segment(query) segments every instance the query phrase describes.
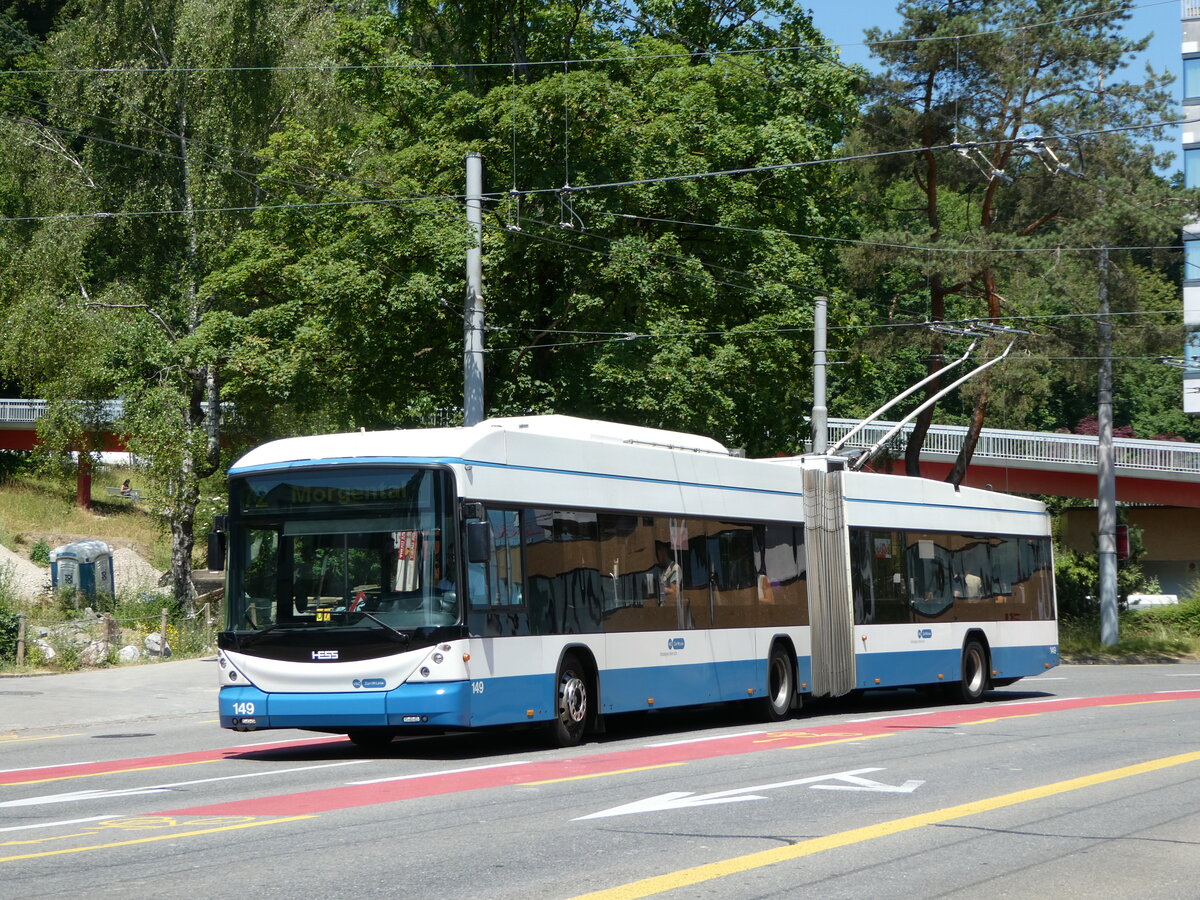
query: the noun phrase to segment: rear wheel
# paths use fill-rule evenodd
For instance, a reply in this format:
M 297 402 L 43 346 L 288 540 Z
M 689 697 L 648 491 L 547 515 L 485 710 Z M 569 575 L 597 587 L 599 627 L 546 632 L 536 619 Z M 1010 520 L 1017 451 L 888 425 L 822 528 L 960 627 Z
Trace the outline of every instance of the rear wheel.
M 587 672 L 577 655 L 569 653 L 564 656 L 557 672 L 555 702 L 556 717 L 552 725 L 551 735 L 555 745 L 563 747 L 578 745 L 583 738 L 590 713 L 590 699 Z
M 964 645 L 961 662 L 961 677 L 955 699 L 968 703 L 980 702 L 988 686 L 988 657 L 984 646 L 977 640 L 968 640 Z
M 766 695 L 761 702 L 763 717 L 769 721 L 781 721 L 790 717 L 795 690 L 795 668 L 790 655 L 784 648 L 777 644 L 771 650 L 767 666 L 767 688 Z

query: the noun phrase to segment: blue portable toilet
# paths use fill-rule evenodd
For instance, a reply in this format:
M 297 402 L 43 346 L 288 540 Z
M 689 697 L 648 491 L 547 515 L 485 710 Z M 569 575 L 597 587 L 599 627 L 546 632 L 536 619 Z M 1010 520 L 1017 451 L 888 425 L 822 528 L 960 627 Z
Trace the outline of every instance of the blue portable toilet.
M 107 544 L 98 540 L 84 540 L 54 548 L 50 554 L 52 586 L 55 590 L 62 588 L 73 589 L 88 597 L 94 597 L 98 594 L 114 595 L 114 585 L 112 551 Z

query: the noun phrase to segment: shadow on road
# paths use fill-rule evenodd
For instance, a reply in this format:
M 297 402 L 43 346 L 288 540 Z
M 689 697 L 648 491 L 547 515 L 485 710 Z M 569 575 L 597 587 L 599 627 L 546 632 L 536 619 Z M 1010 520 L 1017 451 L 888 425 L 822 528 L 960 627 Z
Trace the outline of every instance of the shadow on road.
M 228 755 L 228 759 L 285 762 L 360 759 L 400 759 L 448 762 L 461 761 L 479 762 L 517 755 L 564 752 L 548 746 L 544 727 L 514 726 L 469 732 L 405 735 L 380 748 L 365 748 L 348 741 L 313 735 L 314 743 L 247 749 Z M 574 753 L 623 741 L 674 737 L 684 740 L 707 736 L 703 732 L 757 725 L 767 729 L 788 728 L 786 723 L 764 723 L 749 704 L 727 704 L 671 710 L 660 710 L 605 716 L 603 733 L 590 735 L 586 745 Z M 820 724 L 822 717 L 918 712 L 949 708 L 956 704 L 931 699 L 930 693 L 912 689 L 855 692 L 843 697 L 811 701 L 790 721 Z M 989 705 L 1051 698 L 1050 691 L 990 690 L 978 708 L 985 711 Z

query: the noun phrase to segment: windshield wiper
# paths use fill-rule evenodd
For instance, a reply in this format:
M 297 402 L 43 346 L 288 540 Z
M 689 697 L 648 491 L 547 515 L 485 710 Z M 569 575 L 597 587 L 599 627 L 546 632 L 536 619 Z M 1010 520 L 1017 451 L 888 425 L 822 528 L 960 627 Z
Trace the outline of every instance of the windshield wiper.
M 410 635 L 398 630 L 389 624 L 365 609 L 360 609 L 355 612 L 379 624 L 399 638 L 403 641 L 404 645 L 410 644 L 412 639 Z

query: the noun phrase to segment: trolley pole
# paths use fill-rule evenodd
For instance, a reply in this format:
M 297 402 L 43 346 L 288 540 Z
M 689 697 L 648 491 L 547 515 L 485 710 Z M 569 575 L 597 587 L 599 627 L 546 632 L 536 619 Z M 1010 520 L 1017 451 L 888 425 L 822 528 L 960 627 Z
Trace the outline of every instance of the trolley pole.
M 1116 492 L 1113 447 L 1111 328 L 1108 293 L 1108 249 L 1102 245 L 1097 261 L 1098 289 L 1098 336 L 1100 363 L 1098 378 L 1098 457 L 1097 462 L 1098 482 L 1097 491 L 1098 513 L 1098 572 L 1102 643 L 1110 647 L 1118 643 L 1116 530 Z
M 826 453 L 828 445 L 828 425 L 826 366 L 827 344 L 827 312 L 828 298 L 819 295 L 815 298 L 814 321 L 813 366 L 813 404 L 811 418 L 812 442 L 812 452 L 820 454 Z
M 473 236 L 472 246 L 467 250 L 466 271 L 466 292 L 464 324 L 464 426 L 473 426 L 483 420 L 484 396 L 483 336 L 484 316 L 481 257 L 482 249 L 482 159 L 478 153 L 469 153 L 466 158 L 466 204 L 467 220 Z

